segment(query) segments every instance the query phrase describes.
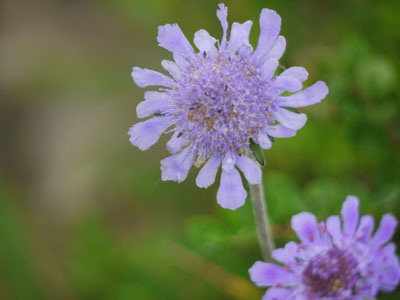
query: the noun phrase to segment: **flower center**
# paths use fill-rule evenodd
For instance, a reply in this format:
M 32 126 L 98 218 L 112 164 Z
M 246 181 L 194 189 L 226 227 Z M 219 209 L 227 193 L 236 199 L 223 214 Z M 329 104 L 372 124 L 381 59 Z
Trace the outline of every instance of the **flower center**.
M 308 287 L 308 294 L 312 297 L 317 299 L 323 297 L 345 297 L 353 295 L 357 284 L 361 276 L 361 275 L 358 269 L 358 262 L 351 254 L 343 250 L 334 248 L 321 253 L 312 258 L 302 273 L 303 283 Z
M 205 159 L 214 152 L 223 154 L 229 152 L 242 153 L 248 149 L 250 138 L 256 136 L 263 127 L 274 122 L 273 112 L 276 109 L 271 95 L 267 93 L 271 83 L 261 81 L 259 69 L 255 67 L 250 59 L 237 56 L 226 56 L 222 53 L 205 57 L 201 52 L 189 60 L 189 65 L 178 79 L 176 88 L 168 92 L 176 104 L 172 114 L 177 120 L 176 131 L 185 137 L 191 140 L 193 146 L 197 148 L 200 158 Z

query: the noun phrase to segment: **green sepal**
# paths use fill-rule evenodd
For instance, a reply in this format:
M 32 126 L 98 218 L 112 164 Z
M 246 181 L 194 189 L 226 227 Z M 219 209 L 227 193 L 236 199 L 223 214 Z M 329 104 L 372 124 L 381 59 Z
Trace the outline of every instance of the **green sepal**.
M 299 114 L 301 113 L 298 109 L 291 107 L 283 107 L 286 109 L 292 112 Z
M 264 154 L 259 144 L 255 143 L 250 137 L 250 149 L 256 160 L 261 166 L 265 166 L 265 159 Z

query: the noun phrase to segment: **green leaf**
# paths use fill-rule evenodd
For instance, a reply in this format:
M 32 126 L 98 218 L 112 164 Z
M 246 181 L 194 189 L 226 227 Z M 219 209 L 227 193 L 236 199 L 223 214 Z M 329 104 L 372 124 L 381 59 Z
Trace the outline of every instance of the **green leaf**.
M 259 144 L 257 144 L 252 140 L 254 139 L 250 139 L 250 148 L 254 156 L 257 161 L 261 166 L 265 166 L 265 159 L 264 154 Z

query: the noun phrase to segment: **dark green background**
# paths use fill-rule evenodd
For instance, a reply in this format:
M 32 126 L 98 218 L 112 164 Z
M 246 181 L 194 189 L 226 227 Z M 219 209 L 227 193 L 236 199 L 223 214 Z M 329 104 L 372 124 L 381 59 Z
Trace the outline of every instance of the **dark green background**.
M 198 1 L 158 0 L 136 1 L 124 0 L 50 1 L 6 0 L 1 3 L 0 86 L 0 299 L 110 299 L 114 300 L 205 299 L 259 300 L 263 292 L 249 281 L 247 270 L 260 257 L 250 203 L 234 212 L 221 209 L 216 202 L 217 185 L 205 190 L 196 187 L 194 181 L 197 171 L 194 167 L 187 180 L 181 184 L 160 181 L 159 161 L 168 155 L 165 147 L 166 137 L 148 151 L 142 152 L 129 144 L 126 131 L 136 121 L 135 107 L 143 98 L 143 90 L 134 85 L 130 76 L 132 65 L 161 71 L 160 60 L 172 58 L 167 51 L 156 46 L 157 25 L 177 22 L 191 41 L 195 31 L 203 28 L 219 39 L 222 33 L 216 14 L 218 1 Z M 286 67 L 297 65 L 306 67 L 310 74 L 307 86 L 318 80 L 326 81 L 330 89 L 328 97 L 320 104 L 302 110 L 308 114 L 308 123 L 294 138 L 277 140 L 271 150 L 265 152 L 267 162 L 263 177 L 277 245 L 296 238 L 288 225 L 292 214 L 305 210 L 315 213 L 319 219 L 338 213 L 347 193 L 361 197 L 361 212 L 372 214 L 378 219 L 388 211 L 400 217 L 400 129 L 399 106 L 400 1 L 394 0 L 368 0 L 225 1 L 229 9 L 229 22 L 254 20 L 251 41 L 255 46 L 259 30 L 258 19 L 262 7 L 274 8 L 282 17 L 282 34 L 287 38 L 287 50 L 280 64 Z M 400 290 L 389 296 L 380 294 L 379 299 L 400 299 Z M 393 240 L 399 245 L 400 237 L 398 229 Z

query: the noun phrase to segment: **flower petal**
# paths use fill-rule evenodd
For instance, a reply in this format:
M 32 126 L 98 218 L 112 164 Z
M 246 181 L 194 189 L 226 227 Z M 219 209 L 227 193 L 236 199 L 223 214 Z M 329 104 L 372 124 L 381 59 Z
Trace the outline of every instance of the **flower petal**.
M 353 296 L 350 298 L 348 299 L 351 300 L 364 300 L 364 298 L 365 297 L 361 296 L 356 295 L 358 296 Z
M 285 270 L 283 267 L 270 263 L 263 262 L 257 261 L 249 270 L 251 280 L 259 287 L 264 287 L 278 285 L 287 285 L 294 284 L 298 282 L 298 280 L 294 274 Z
M 377 248 L 390 240 L 394 233 L 394 231 L 397 225 L 397 221 L 393 215 L 389 214 L 385 214 L 382 218 L 379 227 L 373 237 L 371 238 L 370 243 L 372 247 Z
M 146 100 L 139 103 L 136 109 L 137 114 L 138 118 L 144 118 L 156 113 L 161 113 L 171 108 L 173 105 L 172 99 L 168 95 L 167 93 L 163 93 L 154 91 L 146 91 L 145 94 L 145 98 Z
M 167 180 L 175 181 L 179 183 L 185 180 L 194 161 L 197 153 L 188 147 L 187 147 L 178 154 L 171 156 L 161 160 L 161 167 L 162 175 L 161 177 L 163 181 L 169 181 Z
M 280 106 L 274 114 L 275 119 L 281 123 L 284 126 L 290 129 L 297 130 L 303 127 L 305 124 L 307 120 L 307 116 L 305 114 L 301 113 L 297 113 L 286 110 L 288 109 L 280 108 Z
M 179 133 L 177 132 L 175 132 L 169 141 L 168 141 L 166 145 L 167 149 L 171 154 L 175 154 L 179 151 L 185 146 L 187 145 L 187 140 L 183 137 L 178 137 Z
M 359 200 L 357 197 L 349 195 L 346 199 L 342 206 L 341 215 L 342 215 L 343 225 L 343 234 L 347 237 L 351 237 L 354 233 L 357 226 L 358 221 L 359 217 Z
M 257 139 L 259 144 L 261 148 L 266 149 L 270 149 L 272 147 L 272 143 L 267 134 L 266 134 L 262 131 L 261 130 L 257 136 Z
M 356 238 L 363 243 L 366 243 L 370 239 L 374 226 L 374 220 L 372 216 L 368 215 L 365 215 L 361 217 L 359 226 L 358 227 L 356 234 Z
M 226 46 L 226 36 L 228 28 L 228 24 L 227 19 L 228 8 L 222 3 L 218 4 L 219 8 L 217 11 L 217 16 L 221 23 L 223 30 L 223 36 L 221 42 L 221 47 L 223 50 Z
M 180 69 L 182 71 L 183 71 L 190 66 L 190 63 L 187 61 L 185 57 L 179 54 L 173 54 L 173 57 L 175 62 Z
M 272 287 L 274 288 L 269 288 L 266 293 L 263 297 L 262 300 L 287 300 L 289 295 L 291 294 L 290 290 L 283 288 L 278 288 Z
M 283 54 L 286 48 L 286 40 L 283 36 L 279 36 L 277 40 L 271 50 L 267 55 L 268 59 L 273 58 L 279 60 Z
M 280 31 L 281 23 L 281 19 L 279 15 L 275 11 L 268 9 L 263 9 L 260 16 L 260 34 L 256 50 L 253 54 L 253 57 L 256 63 L 261 63 L 261 58 L 269 52 L 277 40 Z
M 383 291 L 390 292 L 394 290 L 399 283 L 400 279 L 400 265 L 397 257 L 394 256 L 395 262 L 386 269 L 384 271 L 381 278 L 380 277 L 381 288 Z
M 296 255 L 298 249 L 298 245 L 295 242 L 291 241 L 286 244 L 284 248 L 280 248 L 273 250 L 272 257 L 279 262 L 286 264 L 295 261 Z
M 221 206 L 221 207 L 233 210 L 243 205 L 247 196 L 247 193 L 243 186 L 241 177 L 238 171 L 234 167 L 230 172 L 223 169 L 221 175 L 221 180 L 219 188 L 217 194 L 217 201 Z
M 332 243 L 331 238 L 326 228 L 325 222 L 321 221 L 319 224 L 320 231 L 321 235 L 321 241 L 320 243 L 321 247 L 332 247 Z
M 206 188 L 213 184 L 215 180 L 215 178 L 222 160 L 221 157 L 220 157 L 215 154 L 214 153 L 211 157 L 201 169 L 197 177 L 196 178 L 196 183 L 198 187 L 202 188 Z
M 208 53 L 211 52 L 215 52 L 218 50 L 215 48 L 215 44 L 217 40 L 211 36 L 209 34 L 206 30 L 202 29 L 199 29 L 195 34 L 194 38 L 194 42 L 196 46 L 200 51 L 200 52 L 204 52 Z
M 272 86 L 269 91 L 273 94 L 278 95 L 282 94 L 285 91 L 294 92 L 299 90 L 303 87 L 302 86 L 301 82 L 295 78 L 291 77 L 281 76 L 280 74 L 272 84 Z
M 265 82 L 271 79 L 274 75 L 279 64 L 278 60 L 274 58 L 271 58 L 264 62 L 262 66 L 261 67 L 261 80 Z
M 234 52 L 238 50 L 244 43 L 247 44 L 249 43 L 249 36 L 252 25 L 252 21 L 246 21 L 246 22 L 242 24 L 235 22 L 232 25 L 229 42 L 227 46 L 227 50 Z
M 342 237 L 341 229 L 340 220 L 339 216 L 331 216 L 327 219 L 326 224 L 326 226 L 327 230 L 331 236 L 334 242 L 337 246 L 340 246 L 341 245 Z
M 195 53 L 191 45 L 184 35 L 182 31 L 179 26 L 180 25 L 174 24 L 166 24 L 166 25 L 158 27 L 158 34 L 157 39 L 160 46 L 166 49 L 175 54 L 190 54 Z
M 225 171 L 229 172 L 233 169 L 234 169 L 236 159 L 237 155 L 233 153 L 229 152 L 227 152 L 224 157 L 222 163 L 222 167 Z
M 253 47 L 248 43 L 243 43 L 239 49 L 238 51 L 239 57 L 247 59 L 248 58 L 250 58 L 253 51 Z
M 175 62 L 167 60 L 162 60 L 161 65 L 162 63 L 163 68 L 168 71 L 171 76 L 175 79 L 179 79 L 181 76 L 181 71 L 180 69 Z
M 147 120 L 133 125 L 129 130 L 128 133 L 130 137 L 129 141 L 135 146 L 137 146 L 140 150 L 144 151 L 146 150 L 157 142 L 161 135 L 171 124 L 170 118 L 164 117 L 154 117 Z
M 140 67 L 134 67 L 132 72 L 131 74 L 133 79 L 137 86 L 141 87 L 142 88 L 149 86 L 162 86 L 171 87 L 175 86 L 175 82 L 170 78 L 158 72 L 152 70 L 139 68 Z
M 280 76 L 283 76 L 295 78 L 301 82 L 305 81 L 308 77 L 308 73 L 305 68 L 296 66 L 295 66 L 287 69 L 280 74 Z
M 329 91 L 325 83 L 320 80 L 313 85 L 295 94 L 288 96 L 280 96 L 278 99 L 278 106 L 295 107 L 302 107 L 318 103 L 322 101 L 325 98 Z
M 236 164 L 243 173 L 245 177 L 250 184 L 260 184 L 261 182 L 262 172 L 258 164 L 251 159 L 244 155 L 240 155 L 236 160 Z
M 293 216 L 291 220 L 291 226 L 298 236 L 303 243 L 307 244 L 311 244 L 315 242 L 319 241 L 320 237 L 317 220 L 313 214 L 307 212 L 303 212 Z
M 265 131 L 267 134 L 273 137 L 282 138 L 286 138 L 295 136 L 297 132 L 296 130 L 290 129 L 280 124 L 276 124 L 278 125 L 271 125 L 266 128 Z
M 392 242 L 390 242 L 383 247 L 383 251 L 378 254 L 382 255 L 382 259 L 385 260 L 385 257 L 383 256 L 387 255 L 391 256 L 395 255 L 396 249 L 396 244 L 395 244 Z

